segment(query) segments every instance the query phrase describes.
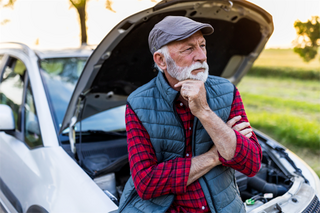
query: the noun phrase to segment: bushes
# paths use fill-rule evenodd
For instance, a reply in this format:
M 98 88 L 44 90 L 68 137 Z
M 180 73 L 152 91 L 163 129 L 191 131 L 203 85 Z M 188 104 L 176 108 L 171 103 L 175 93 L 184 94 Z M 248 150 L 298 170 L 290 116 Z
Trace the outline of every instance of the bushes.
M 305 70 L 300 68 L 284 67 L 270 67 L 258 66 L 254 66 L 249 70 L 248 75 L 252 76 L 263 77 L 272 77 L 285 78 L 289 78 L 305 80 L 320 80 L 320 71 L 315 69 L 316 70 Z

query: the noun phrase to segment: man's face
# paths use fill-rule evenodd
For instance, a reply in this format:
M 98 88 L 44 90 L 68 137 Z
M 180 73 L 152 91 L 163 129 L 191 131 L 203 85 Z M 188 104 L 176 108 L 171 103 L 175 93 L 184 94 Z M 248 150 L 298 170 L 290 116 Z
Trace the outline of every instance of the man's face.
M 171 44 L 168 44 L 168 50 L 170 57 L 166 57 L 167 67 L 167 71 L 170 76 L 178 80 L 178 81 L 182 81 L 187 79 L 191 79 L 200 80 L 205 82 L 208 76 L 208 66 L 206 62 L 206 57 L 205 40 L 202 35 L 201 31 L 197 32 L 188 38 L 181 41 L 172 42 Z

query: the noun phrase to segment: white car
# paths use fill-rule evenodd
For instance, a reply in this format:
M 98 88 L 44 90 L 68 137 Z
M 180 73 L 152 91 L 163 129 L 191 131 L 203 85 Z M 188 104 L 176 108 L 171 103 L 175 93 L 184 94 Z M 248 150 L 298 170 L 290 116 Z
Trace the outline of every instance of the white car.
M 124 116 L 126 100 L 130 93 L 157 75 L 149 49 L 147 40 L 149 32 L 156 23 L 168 15 L 180 15 L 213 25 L 215 32 L 206 38 L 210 74 L 225 77 L 236 85 L 250 68 L 264 47 L 273 31 L 272 17 L 265 11 L 252 3 L 241 0 L 226 1 L 218 0 L 166 0 L 149 9 L 142 11 L 127 18 L 118 24 L 102 41 L 94 51 L 85 48 L 76 50 L 52 51 L 35 51 L 22 44 L 14 43 L 0 43 L 0 211 L 11 212 L 107 212 L 116 211 L 123 188 L 130 174 L 127 156 L 127 148 Z M 255 129 L 255 131 L 263 150 L 262 166 L 257 176 L 250 178 L 236 171 L 237 182 L 248 212 L 320 212 L 320 182 L 318 177 L 310 167 L 294 154 L 275 141 Z

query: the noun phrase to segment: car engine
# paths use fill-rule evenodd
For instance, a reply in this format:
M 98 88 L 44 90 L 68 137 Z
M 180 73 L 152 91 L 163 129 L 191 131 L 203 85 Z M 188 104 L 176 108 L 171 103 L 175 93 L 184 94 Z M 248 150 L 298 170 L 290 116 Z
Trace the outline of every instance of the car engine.
M 263 153 L 263 157 L 260 171 L 253 177 L 249 177 L 237 171 L 235 171 L 236 180 L 238 185 L 241 197 L 246 206 L 248 212 L 268 202 L 273 199 L 286 193 L 290 188 L 292 184 L 290 179 L 291 177 L 284 174 L 270 156 L 269 152 L 262 147 Z M 111 160 L 110 159 L 107 154 L 95 154 L 97 155 L 92 155 L 85 158 L 83 166 L 84 170 L 91 176 L 96 184 L 104 191 L 106 195 L 118 205 L 118 202 L 122 194 L 126 182 L 130 176 L 130 170 L 127 155 L 122 156 L 117 159 Z

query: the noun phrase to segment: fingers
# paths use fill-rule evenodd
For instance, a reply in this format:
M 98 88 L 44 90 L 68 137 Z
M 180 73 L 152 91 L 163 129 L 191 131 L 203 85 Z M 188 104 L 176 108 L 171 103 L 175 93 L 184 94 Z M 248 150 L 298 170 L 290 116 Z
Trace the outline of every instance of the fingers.
M 186 84 L 182 84 L 181 86 L 180 93 L 183 98 L 188 101 L 189 99 L 190 93 L 192 93 L 192 88 Z
M 233 127 L 236 122 L 240 121 L 241 117 L 239 114 L 238 116 L 234 117 L 227 122 L 227 124 L 231 129 Z
M 251 139 L 252 133 L 252 132 L 246 135 L 244 136 L 249 139 L 250 137 Z
M 246 128 L 250 127 L 250 123 L 248 122 L 244 122 L 237 124 L 234 126 L 232 128 L 237 131 L 240 132 L 240 131 L 245 129 Z
M 241 131 L 238 131 L 247 138 L 250 138 L 252 135 L 252 129 L 250 128 L 246 128 L 248 129 L 245 129 Z
M 181 82 L 183 81 L 179 82 L 173 86 L 177 88 L 182 86 L 183 82 Z
M 252 131 L 253 131 L 250 126 L 250 123 L 248 122 L 244 122 L 237 124 L 236 123 L 241 120 L 241 115 L 234 117 L 227 122 L 227 125 L 231 128 L 237 131 L 243 135 L 247 138 L 250 138 L 252 135 Z
M 184 84 L 189 83 L 194 81 L 198 81 L 196 80 L 183 80 L 185 81 L 181 81 L 174 85 L 174 87 L 178 88 L 179 87 L 180 87 Z
M 198 96 L 201 92 L 201 87 L 203 86 L 203 82 L 195 80 L 186 80 L 180 82 L 173 86 L 177 88 L 180 87 L 180 93 L 183 98 L 188 101 L 189 101 L 190 98 L 193 99 Z
M 180 93 L 183 98 L 188 101 L 189 100 L 187 91 L 183 90 L 182 89 Z

